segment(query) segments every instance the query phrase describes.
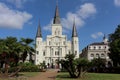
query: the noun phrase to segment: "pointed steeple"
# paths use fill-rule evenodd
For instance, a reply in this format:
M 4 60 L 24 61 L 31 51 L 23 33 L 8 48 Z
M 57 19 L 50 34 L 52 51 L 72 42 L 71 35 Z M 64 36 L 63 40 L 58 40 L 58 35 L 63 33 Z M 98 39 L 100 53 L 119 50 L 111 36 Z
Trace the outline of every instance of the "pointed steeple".
M 76 28 L 75 21 L 76 20 L 74 20 L 72 33 L 72 37 L 78 37 Z
M 60 24 L 60 19 L 59 14 L 58 5 L 57 3 L 56 7 L 54 19 L 53 24 Z
M 38 27 L 36 37 L 42 37 L 40 24 L 40 22 L 39 20 Z

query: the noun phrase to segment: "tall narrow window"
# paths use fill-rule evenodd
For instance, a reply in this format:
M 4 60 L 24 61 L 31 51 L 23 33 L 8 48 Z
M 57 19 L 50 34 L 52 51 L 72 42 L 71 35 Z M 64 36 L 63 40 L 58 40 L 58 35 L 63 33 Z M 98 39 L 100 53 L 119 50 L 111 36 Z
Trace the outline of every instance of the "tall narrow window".
M 45 56 L 45 51 L 43 51 L 43 56 Z
M 52 51 L 51 52 L 51 56 L 53 56 L 54 50 L 53 52 L 53 48 L 51 49 Z
M 71 52 L 72 51 L 69 51 L 69 55 Z
M 77 51 L 75 51 L 75 55 L 77 55 Z
M 49 40 L 49 45 L 51 45 L 51 42 Z
M 64 46 L 65 45 L 65 41 L 63 41 Z
M 62 47 L 60 51 L 60 56 L 62 56 Z
M 39 54 L 39 51 L 37 51 L 37 54 Z

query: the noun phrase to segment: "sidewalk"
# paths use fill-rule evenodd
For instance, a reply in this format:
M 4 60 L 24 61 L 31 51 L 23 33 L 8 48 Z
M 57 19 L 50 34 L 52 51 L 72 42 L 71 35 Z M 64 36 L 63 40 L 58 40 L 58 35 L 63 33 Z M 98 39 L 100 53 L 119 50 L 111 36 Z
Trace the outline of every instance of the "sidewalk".
M 28 80 L 55 80 L 55 77 L 56 79 L 58 69 L 49 69 L 51 70 L 47 70 L 46 72 L 43 72 L 34 77 L 33 77 Z

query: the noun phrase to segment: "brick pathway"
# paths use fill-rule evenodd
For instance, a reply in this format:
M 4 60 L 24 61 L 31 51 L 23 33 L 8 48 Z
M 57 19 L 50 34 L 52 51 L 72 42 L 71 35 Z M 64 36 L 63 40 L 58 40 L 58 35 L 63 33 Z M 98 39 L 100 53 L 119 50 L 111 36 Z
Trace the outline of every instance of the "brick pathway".
M 33 77 L 28 80 L 55 80 L 57 73 L 58 69 L 51 69 L 49 70 L 45 71 L 47 72 L 43 72 L 34 77 Z

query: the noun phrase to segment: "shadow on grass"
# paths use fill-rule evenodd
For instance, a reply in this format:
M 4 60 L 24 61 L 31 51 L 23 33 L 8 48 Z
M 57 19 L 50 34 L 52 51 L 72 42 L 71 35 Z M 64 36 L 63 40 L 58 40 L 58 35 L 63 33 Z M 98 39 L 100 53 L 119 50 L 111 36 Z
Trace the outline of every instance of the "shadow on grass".
M 59 73 L 56 78 L 56 80 L 88 80 L 88 76 L 86 75 L 81 78 L 80 77 L 76 78 L 71 78 L 69 74 L 70 73 Z
M 58 75 L 57 78 L 72 78 L 70 76 L 66 75 Z
M 59 73 L 57 76 L 57 78 L 62 78 L 60 79 L 65 78 L 63 79 L 67 78 L 65 79 L 70 78 L 72 79 L 69 75 L 68 73 Z

